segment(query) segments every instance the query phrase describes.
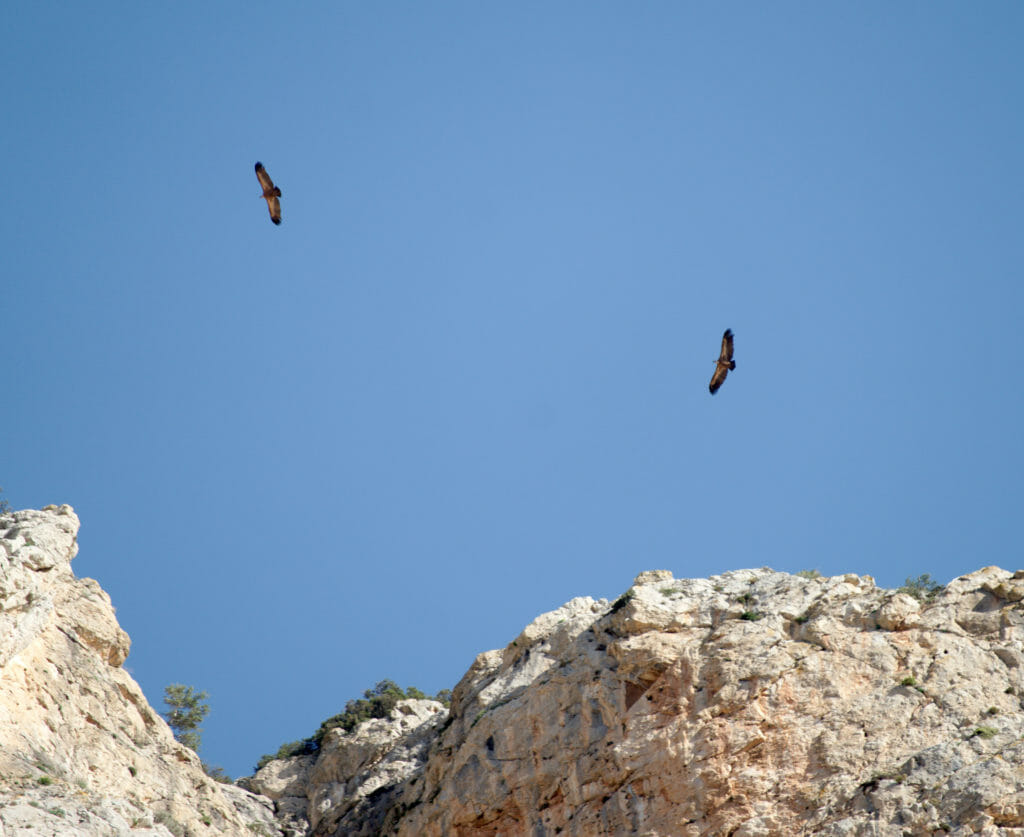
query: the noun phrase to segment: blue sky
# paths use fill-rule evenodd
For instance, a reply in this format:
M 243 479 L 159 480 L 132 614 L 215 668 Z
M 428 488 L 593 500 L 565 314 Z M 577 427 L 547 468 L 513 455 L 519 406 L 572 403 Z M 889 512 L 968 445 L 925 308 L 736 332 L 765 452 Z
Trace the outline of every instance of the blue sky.
M 14 5 L 1 11 L 4 186 L 0 483 L 15 508 L 70 502 L 83 520 L 75 572 L 101 581 L 134 643 L 127 665 L 156 707 L 168 682 L 190 683 L 211 693 L 202 757 L 238 776 L 283 742 L 303 737 L 383 677 L 434 692 L 454 685 L 478 653 L 508 643 L 531 618 L 575 596 L 616 597 L 639 571 L 666 567 L 682 578 L 746 567 L 867 573 L 889 587 L 926 571 L 942 582 L 991 563 L 1014 569 L 1021 561 L 1024 263 L 1024 7 L 1019 4 L 399 3 L 306 4 Z M 735 330 L 737 369 L 714 398 L 707 387 L 724 328 Z M 283 225 L 272 226 L 252 170 L 260 159 L 282 189 Z

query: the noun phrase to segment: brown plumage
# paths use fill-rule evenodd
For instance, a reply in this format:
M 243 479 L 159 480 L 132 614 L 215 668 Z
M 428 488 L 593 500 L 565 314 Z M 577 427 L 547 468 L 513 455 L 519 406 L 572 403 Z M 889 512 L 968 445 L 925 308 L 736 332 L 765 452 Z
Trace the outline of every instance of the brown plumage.
M 736 365 L 733 359 L 734 347 L 734 336 L 730 328 L 723 333 L 720 356 L 715 362 L 716 367 L 709 385 L 710 394 L 715 394 L 725 380 L 729 371 L 735 369 Z
M 271 219 L 275 225 L 281 224 L 281 213 L 280 200 L 281 192 L 280 188 L 276 187 L 264 168 L 261 162 L 256 162 L 255 167 L 255 171 L 260 184 L 263 190 L 262 198 L 266 199 Z

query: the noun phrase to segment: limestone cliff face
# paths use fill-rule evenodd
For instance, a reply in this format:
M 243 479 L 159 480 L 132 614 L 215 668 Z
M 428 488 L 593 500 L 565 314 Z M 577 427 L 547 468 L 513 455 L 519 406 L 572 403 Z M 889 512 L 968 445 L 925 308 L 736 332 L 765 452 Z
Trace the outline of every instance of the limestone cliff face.
M 77 552 L 78 519 L 69 505 L 0 515 L 0 836 L 73 837 L 91 835 L 236 835 L 274 837 L 281 834 L 268 800 L 233 786 L 220 785 L 206 776 L 195 753 L 176 742 L 164 721 L 148 704 L 140 688 L 121 666 L 129 651 L 129 638 L 118 626 L 109 598 L 94 580 L 75 578 L 69 565 Z
M 369 722 L 347 737 L 339 733 L 319 754 L 272 763 L 249 781 L 303 821 L 313 835 L 385 834 L 422 835 L 730 835 L 1024 835 L 1024 608 L 1024 575 L 990 567 L 955 580 L 928 606 L 911 596 L 877 587 L 869 576 L 805 578 L 762 569 L 730 572 L 713 578 L 676 580 L 664 570 L 640 574 L 630 591 L 614 603 L 580 598 L 536 619 L 509 647 L 481 654 L 455 689 L 450 715 L 401 704 L 388 721 Z
M 387 719 L 367 721 L 351 733 L 331 730 L 316 754 L 272 762 L 236 788 L 206 778 L 194 753 L 179 744 L 121 665 L 130 646 L 101 587 L 70 572 L 79 523 L 69 506 L 0 515 L 0 836 L 83 837 L 87 835 L 238 835 L 337 837 L 352 835 L 643 835 L 661 837 L 802 835 L 1009 835 L 1024 836 L 1024 575 L 990 567 L 955 580 L 931 603 L 876 586 L 868 576 L 805 578 L 764 569 L 737 571 L 706 579 L 675 579 L 666 571 L 642 572 L 628 592 L 612 603 L 582 597 L 536 619 L 506 648 L 481 654 L 454 690 L 450 712 L 434 701 L 402 701 Z
M 334 835 L 343 833 L 347 837 L 371 837 L 384 833 L 384 821 L 395 806 L 407 783 L 420 773 L 447 713 L 442 704 L 432 700 L 406 700 L 399 703 L 388 718 L 365 721 L 349 734 L 335 728 L 325 735 L 320 752 L 316 754 L 272 761 L 254 776 L 239 780 L 244 786 L 274 799 L 281 823 L 298 834 Z

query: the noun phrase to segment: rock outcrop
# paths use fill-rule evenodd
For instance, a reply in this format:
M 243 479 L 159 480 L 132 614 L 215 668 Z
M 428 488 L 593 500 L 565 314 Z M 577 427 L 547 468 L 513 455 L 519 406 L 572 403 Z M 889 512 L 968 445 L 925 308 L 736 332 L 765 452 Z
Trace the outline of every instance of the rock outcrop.
M 206 776 L 195 753 L 176 742 L 164 720 L 151 708 L 138 685 L 121 666 L 129 651 L 129 638 L 118 625 L 108 596 L 93 579 L 75 579 L 69 564 L 76 554 L 79 522 L 70 505 L 0 515 L 0 836 L 74 837 L 100 835 L 227 835 L 276 837 L 281 834 L 269 801 L 235 786 L 220 784 Z
M 869 576 L 802 577 L 761 569 L 729 572 L 712 578 L 677 580 L 667 571 L 645 572 L 614 604 L 582 597 L 536 619 L 507 648 L 481 654 L 454 690 L 450 715 L 399 706 L 388 721 L 371 722 L 327 745 L 320 754 L 270 764 L 251 780 L 258 789 L 307 813 L 312 835 L 566 835 L 635 834 L 667 837 L 789 835 L 1024 835 L 1024 608 L 1024 575 L 990 567 L 955 580 L 932 600 L 877 587 Z
M 318 753 L 272 761 L 254 776 L 239 781 L 246 787 L 273 799 L 282 822 L 300 834 L 330 835 L 343 834 L 347 837 L 371 837 L 382 833 L 383 823 L 409 780 L 422 771 L 431 745 L 447 715 L 443 704 L 433 700 L 402 700 L 391 712 L 389 718 L 365 721 L 349 734 L 338 727 L 327 732 Z
M 706 579 L 676 579 L 667 571 L 644 572 L 616 602 L 580 598 L 535 619 L 507 648 L 481 653 L 453 692 L 450 710 L 431 700 L 401 700 L 388 718 L 366 721 L 350 733 L 332 728 L 314 754 L 273 761 L 235 787 L 207 778 L 195 753 L 179 744 L 122 666 L 130 646 L 101 587 L 70 572 L 79 523 L 70 506 L 0 515 L 0 836 L 83 837 L 94 835 L 337 837 L 353 835 L 646 835 L 650 837 L 818 835 L 888 837 L 936 835 L 1024 835 L 1024 573 L 989 567 L 955 580 L 935 596 L 877 588 L 870 576 L 805 577 L 765 569 L 736 571 Z

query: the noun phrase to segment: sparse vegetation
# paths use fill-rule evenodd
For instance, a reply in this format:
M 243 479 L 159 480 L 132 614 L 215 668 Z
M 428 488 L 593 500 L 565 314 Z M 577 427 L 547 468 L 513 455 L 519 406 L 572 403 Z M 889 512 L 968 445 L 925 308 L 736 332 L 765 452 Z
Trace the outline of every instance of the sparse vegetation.
M 208 704 L 204 703 L 208 696 L 207 692 L 197 692 L 194 687 L 181 684 L 171 684 L 164 689 L 164 702 L 170 709 L 163 714 L 173 732 L 176 740 L 198 753 L 201 745 L 201 730 L 200 725 L 210 710 Z
M 930 574 L 924 573 L 915 578 L 908 577 L 905 584 L 899 588 L 897 592 L 908 594 L 926 604 L 933 602 L 938 595 L 943 590 L 943 586 L 931 578 Z
M 741 595 L 737 597 L 736 601 L 748 607 L 754 603 L 754 597 L 750 592 L 746 592 Z
M 798 624 L 803 624 L 807 622 L 810 618 L 809 612 L 806 612 L 797 617 L 793 620 Z
M 811 579 L 822 578 L 821 573 L 816 569 L 805 569 L 798 571 L 795 575 L 802 578 Z
M 185 831 L 184 826 L 165 812 L 160 812 L 155 815 L 153 819 L 155 823 L 164 825 L 175 837 L 184 837 Z
M 990 739 L 996 735 L 997 731 L 995 728 L 987 726 L 978 726 L 971 735 L 976 736 L 985 739 Z
M 987 711 L 986 714 L 990 716 L 994 716 L 999 714 L 1000 710 L 994 706 L 990 706 Z
M 64 818 L 66 814 L 65 810 L 59 807 L 54 807 L 49 809 L 49 813 L 59 817 Z
M 47 775 L 43 775 L 37 778 L 37 782 L 39 785 L 46 786 L 53 784 L 53 779 Z
M 611 606 L 610 613 L 615 613 L 622 609 L 635 596 L 635 592 L 631 589 L 620 596 Z
M 756 611 L 746 611 L 741 614 L 740 619 L 748 621 L 757 621 L 763 618 L 764 614 Z
M 332 729 L 340 727 L 347 733 L 351 731 L 363 721 L 375 718 L 386 718 L 398 701 L 411 696 L 391 680 L 379 681 L 373 689 L 364 691 L 364 698 L 347 701 L 345 711 L 323 721 L 313 738 L 318 747 L 324 735 Z M 427 697 L 419 690 L 414 688 L 412 697 Z
M 0 486 L 0 514 L 6 514 L 12 511 L 12 509 L 8 501 L 3 496 L 4 489 Z
M 268 763 L 273 760 L 290 758 L 296 756 L 309 754 L 315 752 L 319 747 L 315 744 L 312 737 L 306 739 L 289 742 L 282 744 L 274 754 L 266 754 L 262 756 L 257 763 L 255 768 L 257 771 L 261 769 Z
M 900 686 L 911 688 L 916 690 L 923 695 L 926 694 L 924 689 L 912 674 L 903 678 L 900 682 Z
M 451 689 L 443 689 L 434 698 L 413 686 L 404 690 L 391 680 L 382 680 L 374 688 L 364 691 L 364 698 L 348 700 L 344 711 L 325 720 L 314 734 L 308 738 L 283 744 L 274 755 L 266 754 L 261 757 L 254 768 L 258 771 L 272 760 L 314 753 L 319 750 L 324 737 L 330 730 L 339 728 L 350 734 L 361 722 L 374 718 L 386 718 L 397 703 L 404 699 L 434 699 L 449 707 L 451 699 Z
M 45 754 L 35 753 L 35 761 L 34 763 L 37 769 L 44 773 L 54 773 L 59 772 L 56 766 Z
M 233 780 L 226 772 L 223 767 L 202 762 L 202 767 L 207 776 L 219 783 L 226 784 L 231 784 Z

